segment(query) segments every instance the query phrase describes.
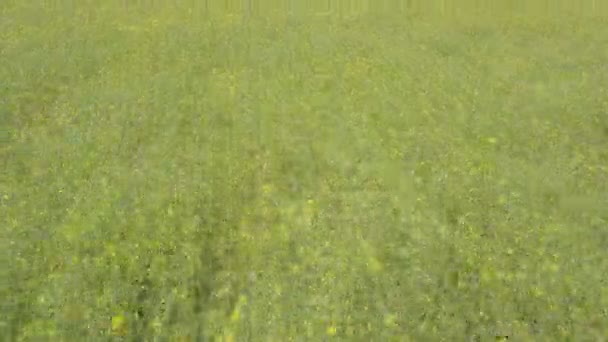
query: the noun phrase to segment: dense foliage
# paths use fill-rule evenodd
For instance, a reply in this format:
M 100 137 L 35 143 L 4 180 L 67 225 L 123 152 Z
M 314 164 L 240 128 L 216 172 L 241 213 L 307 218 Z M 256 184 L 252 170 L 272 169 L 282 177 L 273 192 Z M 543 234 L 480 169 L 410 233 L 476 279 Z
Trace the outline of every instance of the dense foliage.
M 509 336 L 522 341 L 594 340 L 608 336 L 608 260 L 605 253 L 608 240 L 608 23 L 605 17 L 505 15 L 433 16 L 390 11 L 350 15 L 206 13 L 178 6 L 124 5 L 122 1 L 64 6 L 38 1 L 0 4 L 0 156 L 4 175 L 0 184 L 0 220 L 7 256 L 1 299 L 0 326 L 7 340 L 85 341 L 122 336 L 128 340 L 194 341 L 203 339 L 271 341 L 340 339 L 344 340 L 459 341 Z

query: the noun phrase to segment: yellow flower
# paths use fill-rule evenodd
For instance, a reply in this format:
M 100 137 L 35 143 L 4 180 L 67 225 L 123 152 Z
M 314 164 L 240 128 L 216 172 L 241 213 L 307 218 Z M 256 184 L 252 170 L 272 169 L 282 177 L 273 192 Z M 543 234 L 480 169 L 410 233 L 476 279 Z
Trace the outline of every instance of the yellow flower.
M 326 332 L 328 336 L 335 336 L 337 333 L 337 328 L 333 325 L 331 325 L 327 328 Z
M 396 324 L 396 315 L 392 314 L 386 314 L 384 318 L 384 323 L 386 327 L 394 327 Z
M 234 334 L 232 332 L 228 332 L 224 337 L 223 341 L 228 342 L 234 342 L 235 340 Z
M 265 184 L 262 186 L 262 190 L 264 194 L 269 194 L 273 192 L 273 188 L 272 184 Z
M 380 273 L 383 269 L 383 264 L 376 258 L 372 256 L 372 257 L 369 258 L 368 264 L 369 270 L 373 273 Z
M 236 308 L 232 313 L 230 318 L 233 323 L 235 323 L 239 321 L 241 316 L 239 308 Z
M 118 336 L 125 336 L 127 332 L 127 324 L 126 319 L 124 315 L 118 315 L 111 318 L 111 330 L 113 335 Z

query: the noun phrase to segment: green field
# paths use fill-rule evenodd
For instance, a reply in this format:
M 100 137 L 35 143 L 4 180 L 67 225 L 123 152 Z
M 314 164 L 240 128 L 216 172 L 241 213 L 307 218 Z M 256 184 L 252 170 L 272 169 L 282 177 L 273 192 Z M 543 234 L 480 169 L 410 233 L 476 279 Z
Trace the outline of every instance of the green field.
M 492 341 L 503 338 L 518 341 L 607 341 L 608 330 L 608 14 L 568 12 L 474 12 L 378 10 L 308 12 L 206 11 L 200 5 L 139 1 L 73 2 L 28 0 L 0 3 L 0 216 L 3 262 L 0 292 L 0 341 L 291 341 Z

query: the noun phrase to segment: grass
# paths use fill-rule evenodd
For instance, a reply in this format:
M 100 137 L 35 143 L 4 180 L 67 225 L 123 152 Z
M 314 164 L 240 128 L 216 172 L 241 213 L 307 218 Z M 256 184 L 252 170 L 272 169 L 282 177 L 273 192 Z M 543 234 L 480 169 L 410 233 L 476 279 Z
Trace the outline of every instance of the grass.
M 6 254 L 0 325 L 4 340 L 257 341 L 311 340 L 484 341 L 506 336 L 523 341 L 604 341 L 608 335 L 608 263 L 605 252 L 608 239 L 608 33 L 606 17 L 575 15 L 461 15 L 452 17 L 380 12 L 357 15 L 203 14 L 195 8 L 133 5 L 127 8 L 112 0 L 96 6 L 23 1 L 0 4 L 0 157 L 4 174 L 0 187 L 0 214 Z

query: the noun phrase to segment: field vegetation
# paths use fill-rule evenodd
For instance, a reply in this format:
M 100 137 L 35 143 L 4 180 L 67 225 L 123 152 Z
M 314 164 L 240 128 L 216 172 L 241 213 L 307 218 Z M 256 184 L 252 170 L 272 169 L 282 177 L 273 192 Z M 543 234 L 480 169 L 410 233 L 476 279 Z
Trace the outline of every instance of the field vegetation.
M 518 341 L 607 341 L 608 326 L 608 17 L 594 0 L 576 5 L 485 8 L 430 7 L 402 2 L 341 2 L 343 7 L 306 9 L 276 2 L 251 7 L 179 1 L 3 1 L 0 5 L 0 217 L 3 256 L 0 322 L 1 340 L 30 341 L 265 341 L 336 340 L 371 341 L 484 341 L 509 338 Z

